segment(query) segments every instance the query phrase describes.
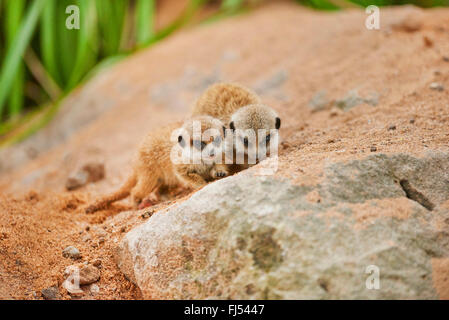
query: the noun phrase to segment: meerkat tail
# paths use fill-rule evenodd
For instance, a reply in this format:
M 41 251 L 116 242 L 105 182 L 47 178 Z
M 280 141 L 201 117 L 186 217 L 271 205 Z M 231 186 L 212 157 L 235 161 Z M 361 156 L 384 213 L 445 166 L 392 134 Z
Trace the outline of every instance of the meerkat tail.
M 87 207 L 85 210 L 86 213 L 93 213 L 97 211 L 101 210 L 105 208 L 112 203 L 125 198 L 129 196 L 132 188 L 136 185 L 137 181 L 137 177 L 135 173 L 133 173 L 123 185 L 120 189 L 113 193 L 104 197 L 93 204 Z

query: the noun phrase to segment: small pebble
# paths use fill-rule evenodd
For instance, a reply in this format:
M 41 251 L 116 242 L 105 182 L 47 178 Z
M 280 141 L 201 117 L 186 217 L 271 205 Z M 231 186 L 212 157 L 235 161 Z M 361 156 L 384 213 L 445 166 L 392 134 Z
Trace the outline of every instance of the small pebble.
M 83 265 L 80 267 L 75 265 L 69 266 L 65 269 L 64 274 L 65 277 L 67 281 L 74 279 L 79 276 L 79 285 L 85 285 L 93 283 L 99 280 L 100 276 L 100 272 L 98 268 L 94 267 L 93 265 L 87 264 L 88 265 Z
M 80 171 L 75 174 L 67 179 L 65 187 L 69 191 L 77 189 L 85 185 L 88 181 L 88 173 L 84 171 Z
M 63 254 L 64 257 L 73 259 L 77 259 L 81 258 L 81 256 L 80 252 L 76 247 L 72 246 L 69 246 L 64 249 L 62 254 Z
M 99 293 L 100 289 L 98 285 L 96 284 L 92 284 L 90 287 L 90 291 L 92 294 L 96 294 Z
M 88 173 L 89 178 L 89 182 L 96 182 L 102 180 L 105 176 L 105 171 L 104 164 L 102 163 L 88 163 L 83 166 L 82 170 Z
M 388 127 L 388 130 L 392 131 L 390 130 L 396 130 L 396 125 L 391 125 Z
M 92 264 L 96 267 L 98 268 L 101 267 L 102 263 L 103 262 L 99 259 L 97 259 L 93 261 Z
M 56 300 L 61 299 L 58 288 L 55 286 L 54 286 L 44 289 L 41 290 L 41 293 L 44 299 L 49 300 Z
M 80 285 L 84 285 L 93 283 L 99 280 L 100 276 L 100 272 L 99 269 L 91 265 L 87 265 L 82 267 L 79 273 L 80 278 L 79 281 Z
M 425 35 L 423 38 L 424 45 L 427 47 L 432 47 L 433 45 L 433 41 L 429 36 Z
M 151 217 L 154 212 L 152 209 L 151 211 L 147 211 L 142 214 L 141 216 L 143 219 L 147 219 L 147 218 Z
M 377 147 L 373 146 L 370 148 L 371 153 L 372 152 L 376 152 L 377 151 Z
M 449 56 L 444 56 L 442 57 L 443 61 L 448 62 L 449 62 Z
M 410 119 L 409 122 L 410 124 L 414 124 L 415 123 L 415 119 Z
M 434 82 L 429 85 L 429 87 L 430 89 L 439 91 L 443 91 L 444 89 L 444 85 L 440 83 Z
M 104 164 L 100 163 L 87 163 L 79 170 L 74 174 L 73 174 L 67 179 L 65 187 L 69 191 L 75 190 L 82 187 L 90 182 L 96 182 L 104 178 L 105 172 Z

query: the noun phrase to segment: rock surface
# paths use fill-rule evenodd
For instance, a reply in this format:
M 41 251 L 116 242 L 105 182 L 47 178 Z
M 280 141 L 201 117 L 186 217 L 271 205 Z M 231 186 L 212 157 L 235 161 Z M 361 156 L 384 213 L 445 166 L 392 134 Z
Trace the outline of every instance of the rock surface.
M 323 180 L 317 184 L 297 186 L 286 180 L 256 176 L 251 173 L 226 178 L 209 185 L 181 204 L 154 215 L 147 222 L 128 233 L 119 247 L 116 259 L 123 272 L 139 286 L 146 298 L 203 299 L 207 298 L 236 299 L 428 299 L 440 297 L 431 280 L 436 276 L 432 270 L 433 259 L 449 259 L 448 227 L 449 223 L 449 153 L 430 153 L 422 158 L 401 154 L 389 155 L 379 154 L 345 163 L 333 163 L 325 167 Z M 378 267 L 380 274 L 380 288 L 369 290 L 365 285 L 370 274 L 365 272 L 370 266 Z
M 55 286 L 51 286 L 53 287 L 46 288 L 41 290 L 41 293 L 44 299 L 49 300 L 57 300 L 61 298 L 58 288 Z

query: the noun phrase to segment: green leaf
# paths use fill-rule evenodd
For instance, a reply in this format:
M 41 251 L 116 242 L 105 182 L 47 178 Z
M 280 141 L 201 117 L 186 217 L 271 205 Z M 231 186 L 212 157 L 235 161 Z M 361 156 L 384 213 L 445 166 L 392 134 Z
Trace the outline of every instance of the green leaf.
M 18 0 L 16 1 L 10 1 L 6 3 L 5 21 L 5 25 L 6 37 L 7 48 L 10 48 L 13 41 L 19 29 L 25 5 L 25 0 Z M 24 100 L 24 80 L 25 72 L 23 62 L 19 62 L 18 70 L 14 79 L 9 97 L 9 103 L 8 114 L 10 117 L 14 117 L 18 115 L 23 108 Z
M 149 41 L 154 34 L 154 24 L 155 4 L 155 0 L 138 0 L 136 8 L 136 20 L 137 44 L 140 45 L 145 43 Z
M 80 29 L 75 31 L 78 33 L 77 51 L 75 63 L 67 85 L 67 89 L 71 89 L 76 86 L 87 72 L 94 64 L 96 60 L 96 36 L 95 31 L 96 20 L 95 3 L 90 0 L 80 0 L 80 14 L 81 18 Z
M 56 45 L 55 34 L 55 28 L 56 0 L 47 0 L 44 9 L 41 20 L 40 31 L 40 45 L 42 57 L 43 64 L 47 71 L 57 83 L 61 87 L 63 83 L 58 70 L 56 54 L 57 55 L 58 46 Z
M 20 63 L 27 46 L 28 46 L 45 3 L 45 0 L 34 0 L 29 7 L 25 17 L 23 23 L 6 54 L 2 67 L 0 75 L 0 115 L 2 114 L 5 104 L 7 98 L 10 90 L 20 69 Z

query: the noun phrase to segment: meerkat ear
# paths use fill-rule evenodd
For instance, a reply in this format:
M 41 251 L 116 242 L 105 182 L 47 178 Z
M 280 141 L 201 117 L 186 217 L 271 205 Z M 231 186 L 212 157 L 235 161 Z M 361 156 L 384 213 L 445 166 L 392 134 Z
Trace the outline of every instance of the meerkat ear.
M 224 137 L 226 137 L 226 127 L 224 126 L 222 126 L 222 130 L 223 130 Z
M 234 123 L 232 120 L 229 125 L 231 130 L 233 130 L 234 132 L 235 128 Z
M 281 119 L 278 117 L 276 117 L 276 121 L 275 126 L 276 129 L 279 129 L 281 125 Z
M 179 134 L 178 139 L 178 143 L 179 143 L 181 147 L 184 147 L 185 146 L 185 142 L 181 134 L 180 136 Z

